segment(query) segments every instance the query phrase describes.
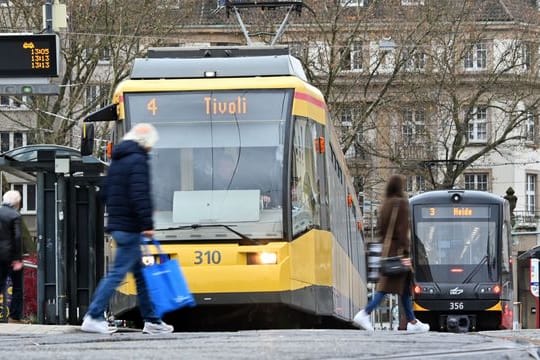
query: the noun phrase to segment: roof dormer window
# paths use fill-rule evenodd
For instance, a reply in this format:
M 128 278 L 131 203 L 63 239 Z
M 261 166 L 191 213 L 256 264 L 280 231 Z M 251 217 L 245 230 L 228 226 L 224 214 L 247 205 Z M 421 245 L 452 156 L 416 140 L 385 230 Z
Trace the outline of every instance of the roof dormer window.
M 368 0 L 340 0 L 340 5 L 343 7 L 364 7 L 368 5 Z
M 401 5 L 407 6 L 412 5 L 424 5 L 424 0 L 401 0 Z

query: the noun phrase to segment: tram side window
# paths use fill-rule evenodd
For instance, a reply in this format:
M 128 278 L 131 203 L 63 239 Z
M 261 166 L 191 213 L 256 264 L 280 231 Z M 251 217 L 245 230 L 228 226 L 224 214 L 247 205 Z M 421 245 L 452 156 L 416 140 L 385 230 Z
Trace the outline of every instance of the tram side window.
M 316 175 L 317 171 L 315 158 L 316 154 L 314 146 L 314 140 L 317 134 L 315 125 L 304 118 L 296 118 L 293 137 L 292 175 L 291 192 L 293 234 L 297 234 L 313 227 L 320 226 L 320 200 L 318 184 Z
M 510 265 L 509 261 L 510 257 L 509 248 L 510 237 L 509 236 L 510 232 L 509 229 L 509 225 L 507 221 L 506 220 L 503 224 L 502 235 L 502 256 L 501 254 L 502 260 L 501 258 L 502 271 L 507 273 L 510 272 Z

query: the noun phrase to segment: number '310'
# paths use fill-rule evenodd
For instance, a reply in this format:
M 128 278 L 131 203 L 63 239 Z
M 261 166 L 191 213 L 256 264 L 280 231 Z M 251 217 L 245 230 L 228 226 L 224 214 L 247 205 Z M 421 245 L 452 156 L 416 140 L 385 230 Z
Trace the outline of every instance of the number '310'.
M 205 264 L 219 264 L 221 261 L 221 253 L 218 251 L 214 250 L 212 251 L 196 251 L 194 252 L 195 256 L 194 264 L 196 265 Z

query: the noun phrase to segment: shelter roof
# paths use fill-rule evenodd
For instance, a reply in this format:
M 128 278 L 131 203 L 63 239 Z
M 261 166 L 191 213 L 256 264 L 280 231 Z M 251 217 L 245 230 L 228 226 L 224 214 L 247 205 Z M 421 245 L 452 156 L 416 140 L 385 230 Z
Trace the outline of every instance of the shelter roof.
M 73 175 L 96 175 L 101 173 L 106 169 L 107 164 L 100 160 L 92 156 L 82 156 L 79 150 L 69 147 L 51 144 L 38 144 L 20 147 L 0 154 L 0 170 L 5 171 L 23 179 L 31 179 L 27 176 L 39 171 L 56 172 L 56 159 L 61 158 L 68 158 L 70 162 L 69 172 Z
M 21 162 L 26 161 L 38 161 L 39 152 L 46 151 L 54 153 L 55 157 L 69 157 L 75 160 L 80 160 L 81 156 L 80 151 L 76 149 L 64 146 L 51 144 L 41 144 L 39 145 L 29 145 L 13 149 L 2 154 L 3 157 L 13 160 Z

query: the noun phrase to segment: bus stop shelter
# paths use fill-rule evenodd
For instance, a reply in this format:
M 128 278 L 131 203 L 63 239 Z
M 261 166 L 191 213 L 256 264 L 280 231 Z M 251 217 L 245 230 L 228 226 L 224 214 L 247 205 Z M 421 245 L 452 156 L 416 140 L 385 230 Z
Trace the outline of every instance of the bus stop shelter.
M 37 248 L 38 265 L 37 274 L 37 321 L 42 324 L 79 324 L 86 311 L 91 299 L 91 295 L 104 271 L 104 208 L 99 195 L 101 180 L 107 164 L 91 156 L 81 156 L 80 150 L 56 145 L 30 145 L 11 150 L 0 155 L 0 169 L 21 178 L 35 178 L 36 183 Z
M 539 281 L 540 277 L 540 244 L 523 253 L 518 256 L 518 261 L 530 261 L 528 287 L 532 295 L 535 300 L 535 317 L 536 321 L 535 328 L 540 328 L 540 285 Z

